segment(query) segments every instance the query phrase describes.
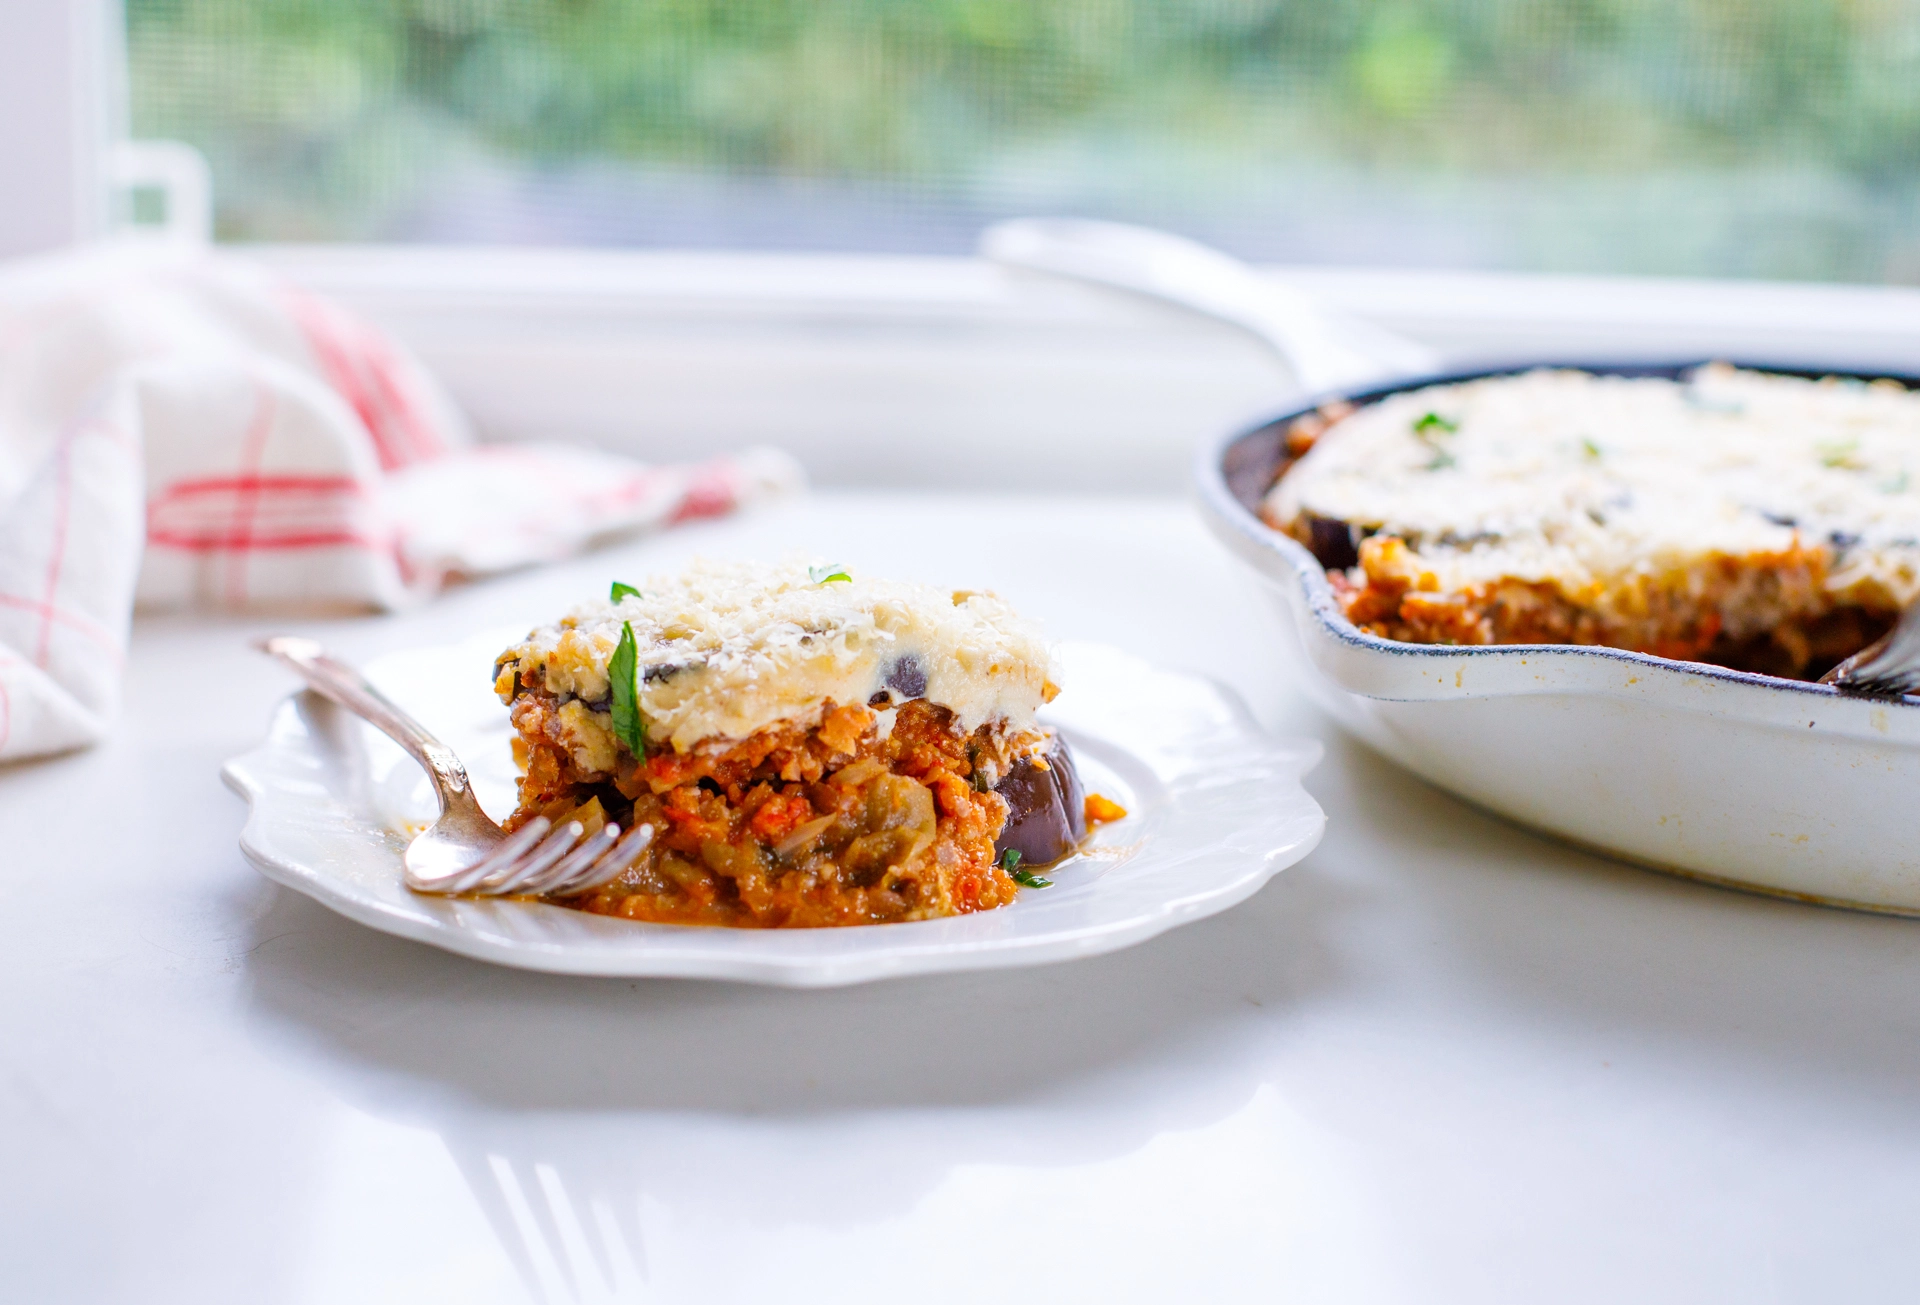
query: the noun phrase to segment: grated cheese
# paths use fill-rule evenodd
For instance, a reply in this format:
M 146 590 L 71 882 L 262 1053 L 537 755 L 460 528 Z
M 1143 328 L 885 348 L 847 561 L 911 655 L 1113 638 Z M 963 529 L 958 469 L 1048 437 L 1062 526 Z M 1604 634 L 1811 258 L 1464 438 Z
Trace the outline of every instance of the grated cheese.
M 549 691 L 603 711 L 609 696 L 608 665 L 628 622 L 637 642 L 641 708 L 651 739 L 668 741 L 680 752 L 708 739 L 742 740 L 776 723 L 817 723 L 826 702 L 860 706 L 884 691 L 896 702 L 919 696 L 951 709 L 964 732 L 998 720 L 1017 730 L 1031 728 L 1035 711 L 1049 693 L 1049 653 L 1038 632 L 991 592 L 946 590 L 855 574 L 851 580 L 815 584 L 803 562 L 776 566 L 700 561 L 677 575 L 651 577 L 639 585 L 641 596 L 583 605 L 554 625 L 538 628 L 499 659 L 523 675 L 540 671 Z
M 1552 370 L 1432 387 L 1391 397 L 1335 422 L 1273 488 L 1264 507 L 1267 519 L 1288 528 L 1310 516 L 1405 540 L 1428 589 L 1461 592 L 1509 578 L 1552 585 L 1574 602 L 1590 603 L 1643 577 L 1684 572 L 1714 560 L 1808 548 L 1824 550 L 1829 563 L 1822 581 L 1829 602 L 1893 610 L 1920 594 L 1920 396 L 1892 382 L 1814 381 L 1713 365 L 1680 382 Z

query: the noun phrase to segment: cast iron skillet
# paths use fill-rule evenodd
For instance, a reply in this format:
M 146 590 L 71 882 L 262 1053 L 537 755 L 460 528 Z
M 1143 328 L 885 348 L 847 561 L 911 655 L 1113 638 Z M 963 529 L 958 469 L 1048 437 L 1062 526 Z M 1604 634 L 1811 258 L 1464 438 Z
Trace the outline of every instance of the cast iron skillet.
M 1219 539 L 1261 578 L 1283 614 L 1283 632 L 1273 649 L 1275 666 L 1354 734 L 1432 783 L 1521 823 L 1615 856 L 1709 881 L 1829 905 L 1920 916 L 1920 699 L 1887 701 L 1845 696 L 1824 685 L 1598 646 L 1519 644 L 1456 646 L 1403 643 L 1363 632 L 1345 619 L 1319 556 L 1258 518 L 1259 504 L 1286 460 L 1283 441 L 1290 422 L 1336 400 L 1360 407 L 1425 386 L 1511 375 L 1550 365 L 1610 376 L 1680 378 L 1701 362 L 1557 362 L 1424 376 L 1323 394 L 1203 452 L 1196 469 L 1201 510 Z M 1885 375 L 1738 359 L 1735 365 L 1775 374 L 1877 381 Z M 1910 390 L 1920 389 L 1920 376 L 1891 377 Z
M 1080 219 L 1038 218 L 1002 222 L 982 233 L 982 256 L 1020 275 L 1038 274 L 1144 297 L 1233 325 L 1270 347 L 1313 400 L 1204 451 L 1196 471 L 1201 511 L 1221 542 L 1260 578 L 1282 615 L 1279 628 L 1249 623 L 1248 632 L 1269 640 L 1276 671 L 1318 701 L 1346 728 L 1408 769 L 1474 803 L 1545 832 L 1651 866 L 1768 893 L 1830 904 L 1920 916 L 1920 698 L 1894 703 L 1841 695 L 1828 686 L 1602 647 L 1567 645 L 1444 646 L 1396 642 L 1362 632 L 1344 618 L 1320 557 L 1258 519 L 1258 503 L 1282 464 L 1287 424 L 1334 398 L 1358 406 L 1421 386 L 1513 374 L 1547 364 L 1614 376 L 1678 378 L 1696 362 L 1548 361 L 1443 374 L 1426 348 L 1372 325 L 1339 318 L 1281 280 L 1219 252 L 1164 232 Z M 1352 533 L 1331 522 L 1321 550 L 1335 566 L 1352 560 Z M 1746 360 L 1746 367 L 1804 377 L 1850 374 L 1847 370 Z M 1912 390 L 1920 378 L 1895 377 Z

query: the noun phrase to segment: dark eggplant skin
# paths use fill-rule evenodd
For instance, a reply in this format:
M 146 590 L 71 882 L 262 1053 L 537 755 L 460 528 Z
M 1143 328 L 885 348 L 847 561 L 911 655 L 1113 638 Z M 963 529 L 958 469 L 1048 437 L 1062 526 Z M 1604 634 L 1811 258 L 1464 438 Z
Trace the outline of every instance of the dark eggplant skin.
M 1327 571 L 1350 569 L 1360 563 L 1356 544 L 1361 534 L 1344 521 L 1309 515 L 1308 522 L 1311 538 L 1310 550 Z
M 927 690 L 927 678 L 925 670 L 915 656 L 908 654 L 899 658 L 890 669 L 885 684 L 904 700 L 923 697 Z
M 1009 817 L 995 844 L 995 855 L 1000 858 L 1009 847 L 1019 852 L 1021 866 L 1046 866 L 1074 852 L 1086 835 L 1084 789 L 1065 741 L 1055 733 L 1043 755 L 1045 770 L 1027 760 L 1016 763 L 994 790 L 1009 804 Z

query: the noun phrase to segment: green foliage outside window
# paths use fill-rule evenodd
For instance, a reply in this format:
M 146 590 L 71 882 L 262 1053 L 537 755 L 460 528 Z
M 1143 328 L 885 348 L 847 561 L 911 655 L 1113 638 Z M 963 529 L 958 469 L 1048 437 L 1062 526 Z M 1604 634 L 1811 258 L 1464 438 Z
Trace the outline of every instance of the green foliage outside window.
M 823 245 L 949 248 L 976 219 L 1021 211 L 1071 211 L 1162 222 L 1261 256 L 1603 270 L 1920 280 L 1920 0 L 1404 0 L 660 0 L 126 0 L 137 132 L 192 140 L 214 161 L 224 233 L 254 238 L 434 237 L 453 215 L 516 206 L 531 227 L 507 237 L 648 241 L 650 212 L 714 182 L 713 203 L 762 203 L 768 238 L 781 237 L 781 204 L 803 195 Z M 584 184 L 606 210 L 589 229 L 568 229 L 567 202 Z M 727 190 L 739 179 L 801 184 L 806 190 Z

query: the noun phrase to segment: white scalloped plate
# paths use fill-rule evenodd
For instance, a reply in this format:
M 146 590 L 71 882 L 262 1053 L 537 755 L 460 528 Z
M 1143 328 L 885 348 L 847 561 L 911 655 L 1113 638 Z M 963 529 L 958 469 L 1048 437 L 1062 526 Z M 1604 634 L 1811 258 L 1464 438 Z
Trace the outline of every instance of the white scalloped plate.
M 1065 690 L 1043 715 L 1070 740 L 1090 791 L 1103 792 L 1129 809 L 1129 818 L 1101 828 L 1086 851 L 1046 872 L 1054 887 L 1024 890 L 1010 907 L 951 919 L 844 928 L 760 931 L 634 923 L 524 900 L 445 899 L 412 894 L 401 883 L 401 858 L 408 834 L 432 815 L 421 770 L 384 737 L 316 695 L 302 692 L 281 704 L 263 746 L 226 764 L 222 777 L 251 804 L 240 848 L 261 873 L 371 927 L 487 961 L 542 971 L 609 976 L 671 976 L 818 988 L 913 974 L 1046 963 L 1112 951 L 1235 905 L 1314 848 L 1326 817 L 1299 782 L 1321 755 L 1318 742 L 1268 736 L 1230 694 L 1206 680 L 1160 669 L 1102 644 L 1067 644 L 1056 650 Z M 511 810 L 513 777 L 506 712 L 488 690 L 486 668 L 517 631 L 385 658 L 367 669 L 373 680 L 438 734 L 469 764 L 481 803 L 498 817 Z

